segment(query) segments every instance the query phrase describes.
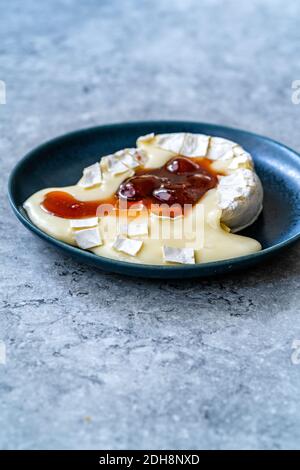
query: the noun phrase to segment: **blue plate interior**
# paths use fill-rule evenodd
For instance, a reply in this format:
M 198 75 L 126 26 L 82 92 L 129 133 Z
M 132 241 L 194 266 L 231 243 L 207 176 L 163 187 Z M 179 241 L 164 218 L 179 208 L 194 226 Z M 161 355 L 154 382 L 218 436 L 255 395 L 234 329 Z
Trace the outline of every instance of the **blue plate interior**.
M 147 122 L 107 125 L 74 132 L 64 135 L 42 145 L 25 156 L 14 169 L 9 179 L 9 199 L 17 216 L 25 226 L 41 237 L 70 253 L 83 261 L 101 268 L 126 274 L 165 278 L 185 276 L 197 276 L 215 274 L 251 265 L 296 240 L 300 234 L 300 158 L 296 152 L 270 139 L 240 130 L 210 124 L 189 122 L 155 122 Z M 256 168 L 264 188 L 264 209 L 258 220 L 252 226 L 240 233 L 258 239 L 264 248 L 261 252 L 239 258 L 193 266 L 158 266 L 140 265 L 106 259 L 70 246 L 48 236 L 32 224 L 22 208 L 23 202 L 33 193 L 45 187 L 73 185 L 80 177 L 83 168 L 96 161 L 102 155 L 108 154 L 125 147 L 135 146 L 136 137 L 150 132 L 161 133 L 179 131 L 195 132 L 223 137 L 239 143 L 253 156 Z

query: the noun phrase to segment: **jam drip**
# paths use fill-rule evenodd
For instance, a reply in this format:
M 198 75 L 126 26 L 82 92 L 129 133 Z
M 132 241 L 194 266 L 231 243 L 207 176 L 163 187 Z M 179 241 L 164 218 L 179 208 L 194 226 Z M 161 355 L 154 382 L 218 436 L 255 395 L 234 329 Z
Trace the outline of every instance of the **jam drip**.
M 45 195 L 45 197 L 42 203 L 42 206 L 45 210 L 53 215 L 63 218 L 70 219 L 77 219 L 96 216 L 98 206 L 103 202 L 97 200 L 87 201 L 80 201 L 78 200 L 68 193 L 63 191 L 51 191 Z
M 178 205 L 182 207 L 186 204 L 193 205 L 198 202 L 205 193 L 216 186 L 218 181 L 216 173 L 211 169 L 209 160 L 203 159 L 190 159 L 183 157 L 175 157 L 167 162 L 163 167 L 155 169 L 140 169 L 136 170 L 135 176 L 129 178 L 121 184 L 116 194 L 108 200 L 79 201 L 71 195 L 63 191 L 53 191 L 46 194 L 42 206 L 46 211 L 56 216 L 69 219 L 73 218 L 75 219 L 96 216 L 98 207 L 102 204 L 109 204 L 118 209 L 120 201 L 127 201 L 129 207 L 138 201 L 142 201 L 147 208 L 152 204 L 165 204 L 169 206 Z

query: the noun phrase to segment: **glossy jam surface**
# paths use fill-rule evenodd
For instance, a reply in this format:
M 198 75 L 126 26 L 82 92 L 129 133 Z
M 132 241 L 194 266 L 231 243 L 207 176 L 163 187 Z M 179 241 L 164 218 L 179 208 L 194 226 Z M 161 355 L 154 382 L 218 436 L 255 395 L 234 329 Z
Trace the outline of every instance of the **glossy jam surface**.
M 48 212 L 56 216 L 69 219 L 76 219 L 95 216 L 99 205 L 100 201 L 97 200 L 93 201 L 80 201 L 78 200 L 68 193 L 64 191 L 52 191 L 47 193 L 41 206 Z
M 153 204 L 166 204 L 170 206 L 174 204 L 178 204 L 183 207 L 186 204 L 194 204 L 210 189 L 216 186 L 218 181 L 216 176 L 209 168 L 210 164 L 206 161 L 193 161 L 184 157 L 177 157 L 170 160 L 162 168 L 147 170 L 138 170 L 134 176 L 124 181 L 120 186 L 118 192 L 119 198 L 134 201 L 144 200 Z
M 109 204 L 118 209 L 120 201 L 127 201 L 129 207 L 136 202 L 142 202 L 146 206 L 163 204 L 168 206 L 175 205 L 182 207 L 187 204 L 192 205 L 198 202 L 205 193 L 216 186 L 218 181 L 216 173 L 211 169 L 209 160 L 203 159 L 193 160 L 183 157 L 175 157 L 168 161 L 165 165 L 160 168 L 154 169 L 137 169 L 134 176 L 127 179 L 120 185 L 116 194 L 108 200 L 80 201 L 64 191 L 54 191 L 47 193 L 43 201 L 42 206 L 47 212 L 62 218 L 76 219 L 94 216 L 97 214 L 97 210 L 101 204 Z

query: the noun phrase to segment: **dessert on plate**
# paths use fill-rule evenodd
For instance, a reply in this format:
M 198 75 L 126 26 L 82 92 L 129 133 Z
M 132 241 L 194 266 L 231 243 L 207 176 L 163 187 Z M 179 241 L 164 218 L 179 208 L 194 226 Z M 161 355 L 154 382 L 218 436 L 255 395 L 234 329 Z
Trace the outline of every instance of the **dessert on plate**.
M 261 182 L 255 171 L 252 156 L 236 143 L 219 137 L 181 132 L 157 135 L 153 133 L 137 138 L 136 148 L 126 148 L 104 157 L 83 170 L 82 177 L 75 185 L 62 188 L 48 188 L 38 191 L 26 200 L 24 207 L 33 223 L 52 237 L 85 250 L 89 250 L 97 255 L 130 262 L 158 265 L 187 264 L 203 263 L 247 255 L 262 249 L 260 243 L 254 239 L 236 234 L 256 220 L 262 210 L 263 192 Z

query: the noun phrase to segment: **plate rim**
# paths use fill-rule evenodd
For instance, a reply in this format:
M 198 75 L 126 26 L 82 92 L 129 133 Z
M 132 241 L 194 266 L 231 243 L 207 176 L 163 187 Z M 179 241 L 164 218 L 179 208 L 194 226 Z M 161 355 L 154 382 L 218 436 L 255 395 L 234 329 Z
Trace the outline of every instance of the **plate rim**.
M 31 222 L 29 218 L 25 217 L 14 200 L 13 189 L 15 176 L 19 170 L 34 154 L 38 153 L 48 146 L 56 143 L 67 138 L 71 138 L 79 133 L 85 133 L 94 132 L 100 129 L 121 128 L 125 126 L 134 127 L 138 125 L 143 126 L 148 126 L 160 124 L 166 124 L 192 126 L 196 125 L 220 129 L 225 132 L 230 131 L 238 132 L 264 141 L 268 141 L 274 145 L 289 151 L 293 157 L 300 159 L 300 154 L 288 146 L 273 139 L 254 132 L 248 131 L 242 129 L 205 122 L 174 120 L 153 120 L 149 121 L 133 121 L 119 122 L 88 127 L 67 132 L 50 139 L 37 146 L 25 154 L 15 165 L 11 171 L 8 180 L 8 199 L 14 213 L 24 226 L 49 243 L 77 257 L 87 258 L 92 264 L 107 265 L 107 269 L 111 265 L 113 271 L 113 266 L 117 267 L 151 272 L 156 271 L 163 273 L 168 272 L 181 271 L 198 272 L 210 270 L 221 267 L 228 267 L 232 268 L 252 260 L 256 261 L 284 248 L 300 239 L 300 231 L 294 235 L 281 242 L 257 252 L 248 255 L 192 265 L 162 265 L 138 263 L 127 261 L 123 261 L 94 254 L 93 252 L 85 251 L 61 241 L 47 234 Z

